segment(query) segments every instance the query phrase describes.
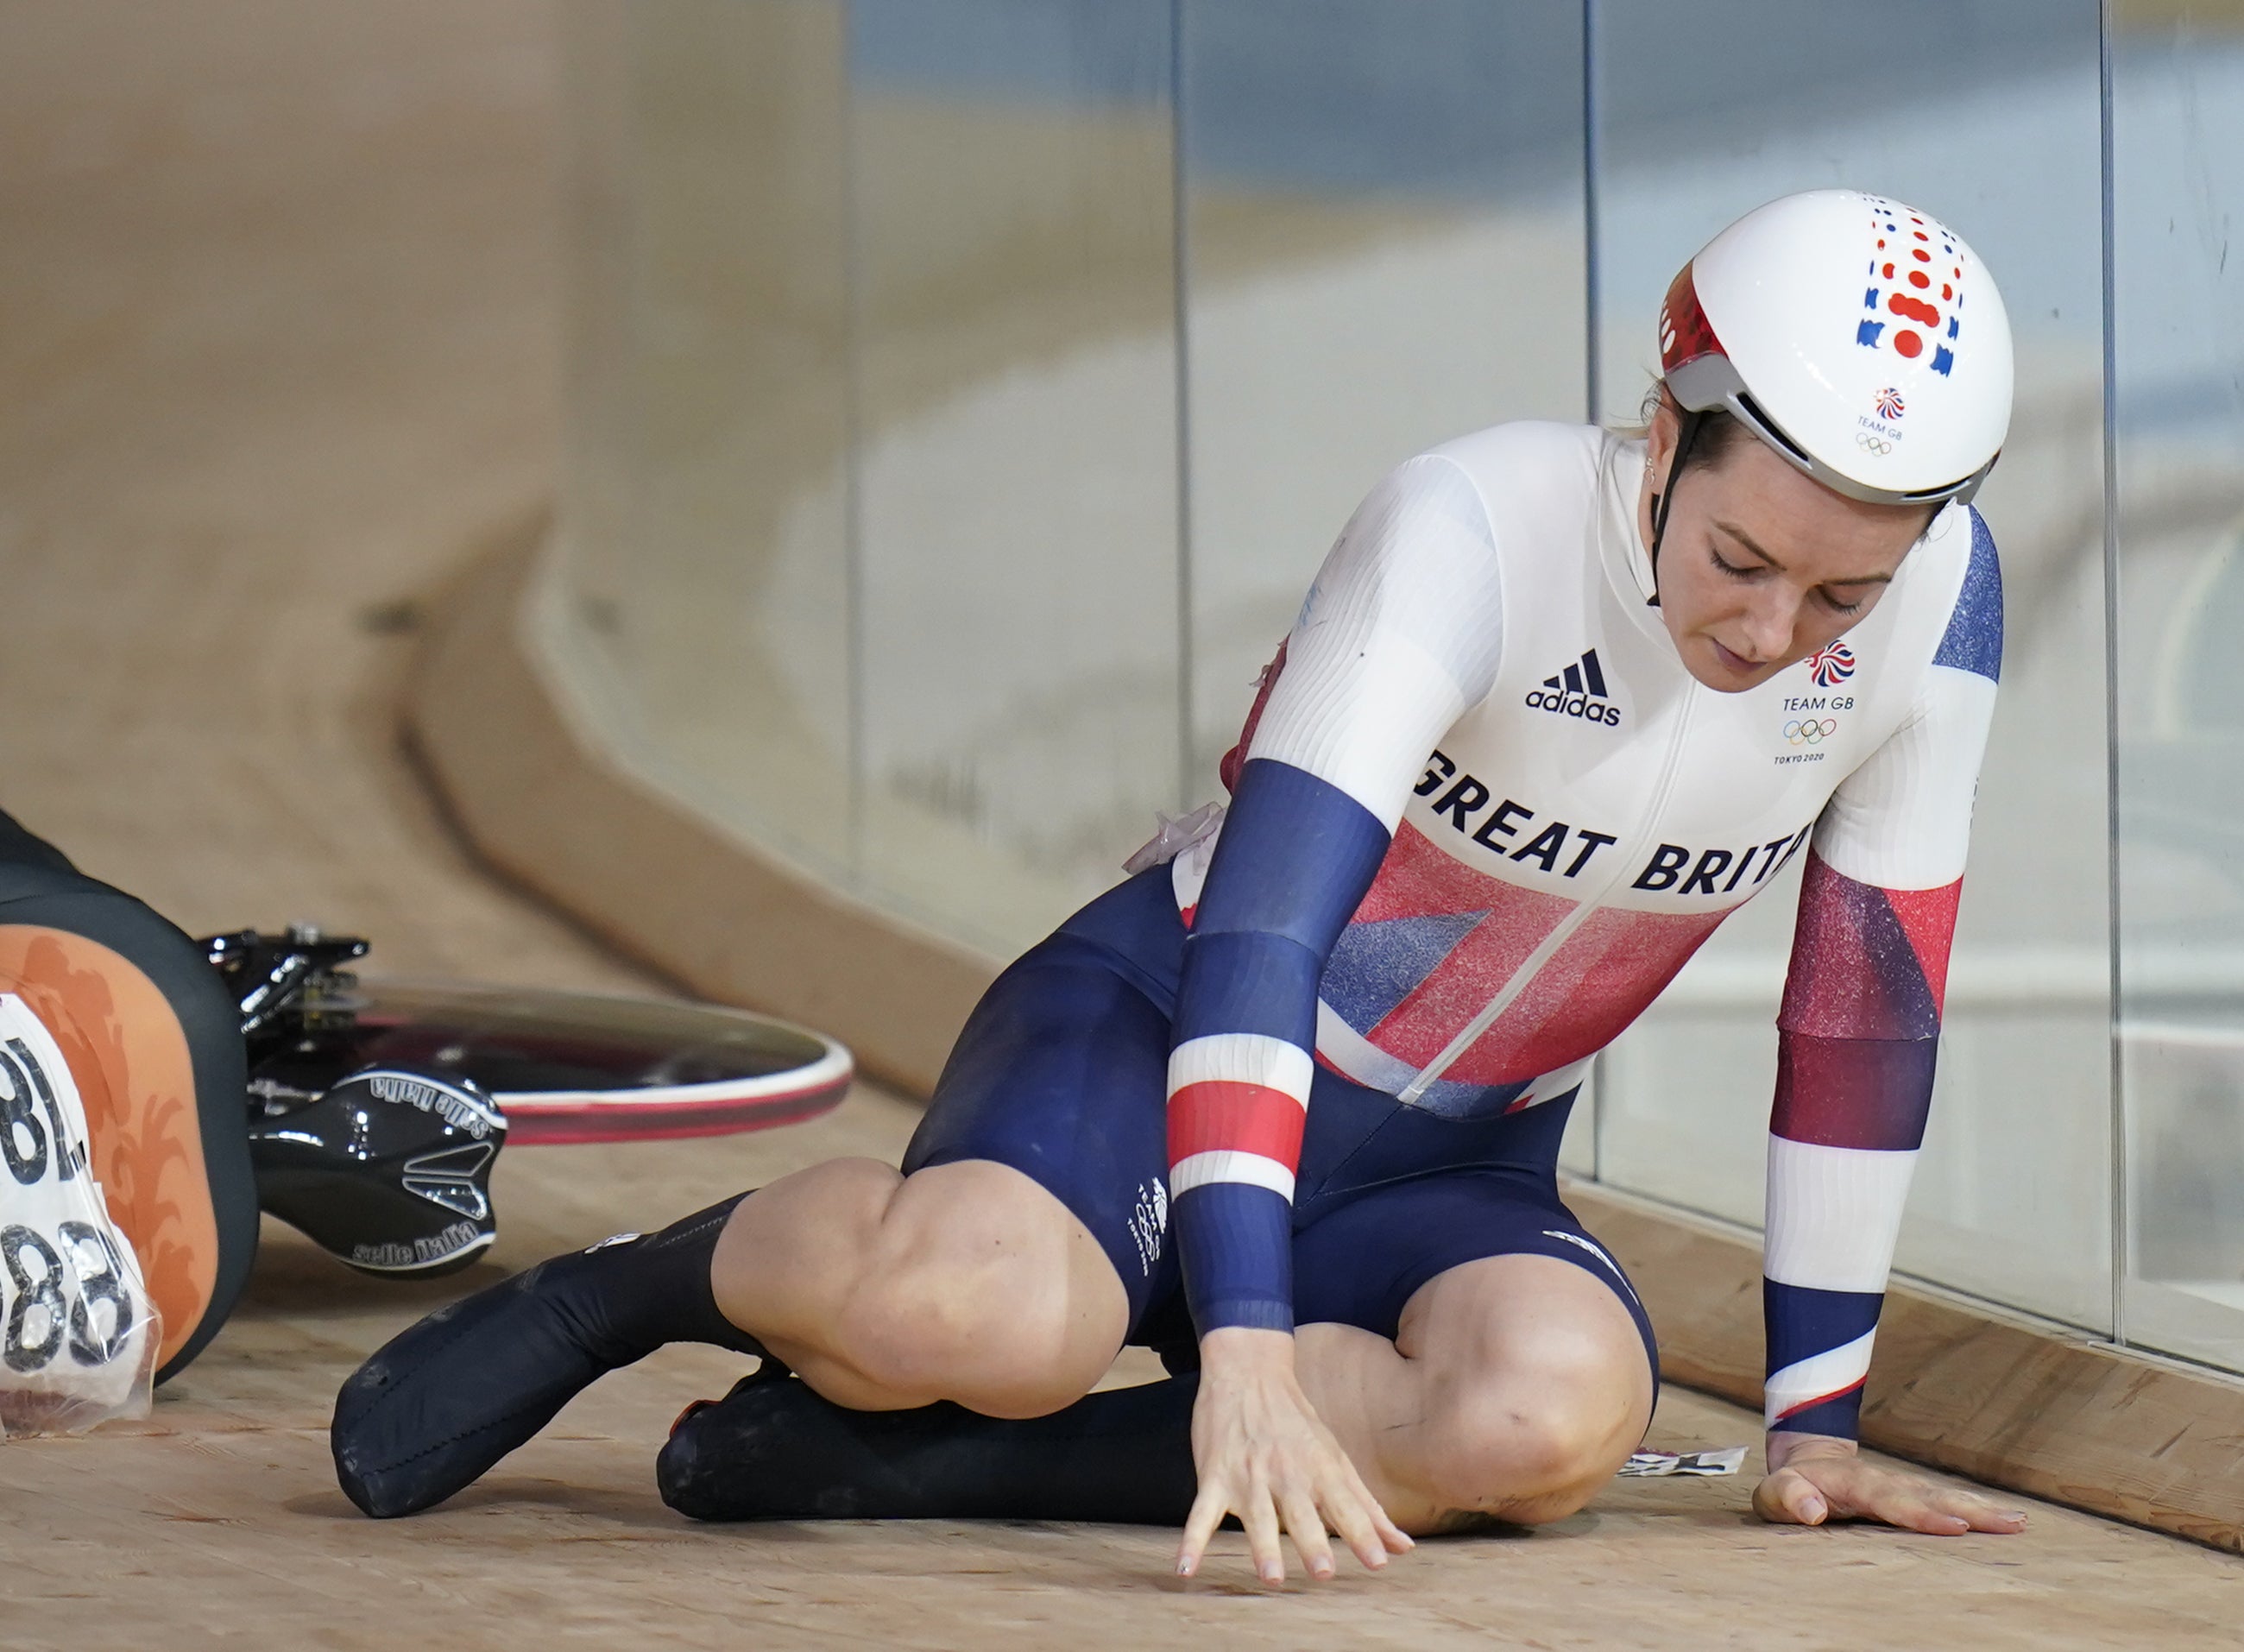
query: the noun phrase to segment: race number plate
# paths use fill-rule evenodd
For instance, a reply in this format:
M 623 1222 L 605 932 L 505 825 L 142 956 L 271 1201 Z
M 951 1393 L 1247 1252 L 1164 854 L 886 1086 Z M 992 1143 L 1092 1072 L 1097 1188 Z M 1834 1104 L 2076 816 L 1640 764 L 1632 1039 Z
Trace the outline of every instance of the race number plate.
M 101 1189 L 92 1177 L 86 1114 L 67 1065 L 48 1031 L 19 998 L 0 992 L 0 1428 L 8 1433 L 75 1432 L 112 1417 L 145 1414 L 160 1330 L 131 1244 L 110 1219 Z

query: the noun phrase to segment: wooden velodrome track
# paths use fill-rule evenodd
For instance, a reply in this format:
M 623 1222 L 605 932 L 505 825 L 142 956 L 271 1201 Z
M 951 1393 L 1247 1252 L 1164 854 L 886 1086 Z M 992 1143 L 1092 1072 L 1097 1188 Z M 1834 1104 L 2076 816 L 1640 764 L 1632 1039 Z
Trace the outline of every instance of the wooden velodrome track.
M 535 3 L 201 0 L 195 5 L 0 3 L 0 538 L 10 626 L 1 659 L 0 802 L 193 929 L 311 917 L 374 935 L 385 971 L 660 991 L 479 871 L 459 850 L 397 751 L 393 707 L 410 657 L 414 605 L 551 495 L 557 457 L 556 64 L 551 14 Z M 0 1643 L 9 1647 L 741 1646 L 1528 1645 L 1547 1647 L 2234 1647 L 2244 1633 L 2244 1561 L 2045 1506 L 2024 1538 L 1940 1540 L 1869 1530 L 1769 1530 L 1746 1513 L 1747 1479 L 1618 1486 L 1582 1516 L 1537 1534 L 1433 1542 L 1382 1577 L 1267 1594 L 1234 1561 L 1187 1590 L 1167 1581 L 1166 1534 L 1030 1525 L 689 1528 L 653 1497 L 652 1452 L 680 1404 L 728 1382 L 736 1363 L 706 1350 L 675 1350 L 599 1386 L 480 1487 L 431 1516 L 381 1526 L 357 1519 L 332 1485 L 323 1427 L 335 1385 L 364 1351 L 457 1288 L 837 1152 L 893 1154 L 914 1116 L 904 1102 L 867 1089 L 818 1125 L 709 1145 L 517 1151 L 501 1162 L 502 1237 L 493 1262 L 436 1288 L 395 1288 L 348 1275 L 285 1231 L 270 1230 L 247 1305 L 138 1430 L 0 1446 Z M 1671 1391 L 1653 1428 L 1655 1445 L 1746 1443 L 1755 1418 Z

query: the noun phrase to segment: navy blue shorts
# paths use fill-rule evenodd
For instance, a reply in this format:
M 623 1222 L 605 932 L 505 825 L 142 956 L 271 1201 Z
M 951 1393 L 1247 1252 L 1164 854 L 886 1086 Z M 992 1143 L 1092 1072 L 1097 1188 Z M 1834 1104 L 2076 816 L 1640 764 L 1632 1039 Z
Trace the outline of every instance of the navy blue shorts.
M 1010 967 L 983 997 L 957 1041 L 902 1162 L 903 1171 L 976 1159 L 1017 1168 L 1058 1197 L 1102 1244 L 1130 1296 L 1131 1342 L 1156 1348 L 1175 1366 L 1190 1362 L 1194 1342 L 1174 1247 L 1167 1242 L 1166 1068 L 1184 929 L 1164 866 L 1142 874 L 1092 903 Z M 1457 1121 L 1413 1107 L 1317 1067 L 1293 1212 L 1295 1321 L 1339 1322 L 1393 1338 L 1406 1303 L 1421 1286 L 1447 1269 L 1488 1256 L 1535 1253 L 1576 1263 L 1612 1288 L 1637 1325 L 1658 1382 L 1657 1349 L 1649 1320 L 1626 1276 L 1558 1197 L 1555 1166 L 1571 1094 L 1512 1114 Z

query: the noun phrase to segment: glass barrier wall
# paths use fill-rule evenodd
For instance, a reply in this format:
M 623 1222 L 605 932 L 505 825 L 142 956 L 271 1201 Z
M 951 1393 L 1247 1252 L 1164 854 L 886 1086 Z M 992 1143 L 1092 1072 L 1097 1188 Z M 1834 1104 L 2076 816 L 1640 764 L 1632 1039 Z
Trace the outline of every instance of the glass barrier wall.
M 850 875 L 850 540 L 844 503 L 852 443 L 844 7 L 837 2 L 743 5 L 722 0 L 649 0 L 648 4 L 578 4 L 566 14 L 575 174 L 568 443 L 555 574 L 542 615 L 580 700 L 643 771 L 687 802 L 831 877 Z
M 1179 674 L 1172 17 L 1168 0 L 1001 0 L 930 7 L 923 0 L 859 0 L 850 23 L 857 365 L 858 817 L 863 884 L 1001 951 L 1016 950 L 1105 884 L 1176 786 Z
M 2231 238 L 2244 216 L 2244 7 L 2231 0 L 2124 0 L 2115 8 L 2110 74 L 2113 539 L 2116 555 L 2117 872 L 2125 1175 L 2119 1188 L 2126 1242 L 2120 1322 L 2129 1341 L 2244 1370 L 2244 681 L 2229 621 L 2244 621 L 2244 267 L 2232 274 Z
M 2010 639 L 1950 985 L 1938 1100 L 1901 1249 L 1904 1272 L 2096 1333 L 2244 1370 L 2244 882 L 2234 836 L 2244 725 L 2228 708 L 2225 614 L 2244 608 L 2244 295 L 2227 273 L 2229 224 L 2244 203 L 2244 0 L 1891 0 L 1876 20 L 1770 0 L 571 0 L 577 227 L 570 463 L 538 635 L 581 712 L 650 784 L 863 898 L 1003 958 L 1111 882 L 1160 810 L 1199 804 L 1327 545 L 1381 473 L 1432 442 L 1506 418 L 1635 420 L 1652 376 L 1652 315 L 1681 259 L 1743 209 L 1788 190 L 1855 181 L 1929 206 L 1966 232 L 2003 284 L 2018 341 L 2019 399 L 2009 449 L 1980 501 L 2003 549 Z M 1746 908 L 1601 1064 L 1566 1151 L 1575 1173 L 1743 1224 L 1755 1224 L 1792 889 Z

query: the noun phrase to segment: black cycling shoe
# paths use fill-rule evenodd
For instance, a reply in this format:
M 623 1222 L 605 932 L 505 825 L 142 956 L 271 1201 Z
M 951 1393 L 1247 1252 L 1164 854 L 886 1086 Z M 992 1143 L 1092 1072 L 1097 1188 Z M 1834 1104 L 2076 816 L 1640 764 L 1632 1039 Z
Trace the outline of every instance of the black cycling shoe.
M 674 1340 L 700 1340 L 762 1357 L 761 1345 L 723 1320 L 709 1296 L 707 1257 L 734 1201 L 727 1201 L 656 1234 L 623 1236 L 584 1251 L 558 1256 L 429 1315 L 377 1351 L 341 1386 L 330 1430 L 340 1486 L 370 1517 L 389 1518 L 424 1510 L 460 1491 L 537 1432 L 570 1399 L 596 1379 Z

